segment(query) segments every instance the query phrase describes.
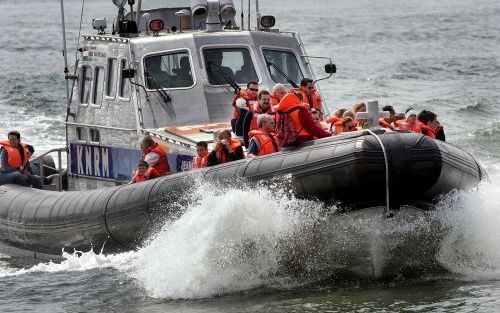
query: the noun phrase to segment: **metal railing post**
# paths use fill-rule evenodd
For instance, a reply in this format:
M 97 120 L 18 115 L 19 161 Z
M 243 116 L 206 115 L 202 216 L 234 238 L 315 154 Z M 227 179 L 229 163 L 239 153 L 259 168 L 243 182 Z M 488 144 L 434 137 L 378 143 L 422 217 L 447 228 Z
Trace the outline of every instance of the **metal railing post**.
M 61 151 L 59 148 L 58 153 L 58 191 L 62 191 L 62 158 Z

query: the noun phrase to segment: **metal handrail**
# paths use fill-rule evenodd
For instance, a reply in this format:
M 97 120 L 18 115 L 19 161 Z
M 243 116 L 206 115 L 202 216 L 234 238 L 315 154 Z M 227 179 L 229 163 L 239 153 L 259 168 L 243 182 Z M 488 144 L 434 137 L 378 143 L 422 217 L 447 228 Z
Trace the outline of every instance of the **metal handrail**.
M 176 134 L 165 129 L 163 131 L 168 134 L 180 138 L 178 139 L 174 138 L 164 135 L 158 133 L 151 130 L 143 129 L 139 130 L 145 134 L 148 134 L 154 137 L 156 137 L 170 143 L 178 144 L 188 148 L 196 148 L 196 141 L 193 140 L 184 136 Z
M 62 191 L 62 179 L 63 175 L 62 166 L 62 152 L 66 152 L 68 148 L 64 147 L 62 148 L 55 148 L 47 151 L 31 159 L 30 158 L 30 162 L 34 162 L 39 161 L 39 164 L 40 176 L 43 177 L 44 167 L 43 157 L 44 157 L 52 153 L 57 152 L 58 156 L 58 164 L 57 171 L 58 173 L 50 176 L 49 178 L 58 177 L 58 191 Z

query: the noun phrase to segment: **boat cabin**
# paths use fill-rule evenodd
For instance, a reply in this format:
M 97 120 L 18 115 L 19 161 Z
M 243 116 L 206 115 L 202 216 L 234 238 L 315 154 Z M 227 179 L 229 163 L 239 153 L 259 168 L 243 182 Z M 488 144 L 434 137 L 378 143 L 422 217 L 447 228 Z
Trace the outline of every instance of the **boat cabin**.
M 260 87 L 270 90 L 276 83 L 282 83 L 289 88 L 305 77 L 314 78 L 310 60 L 297 33 L 274 30 L 274 17 L 257 14 L 257 29 L 245 29 L 235 21 L 236 10 L 231 0 L 141 1 L 125 13 L 126 1 L 113 0 L 118 7 L 117 21 L 108 33 L 106 20 L 93 20 L 93 27 L 97 33 L 83 36 L 74 76 L 67 76 L 72 83 L 66 126 L 69 151 L 68 168 L 68 189 L 73 190 L 93 189 L 128 182 L 141 155 L 138 143 L 143 135 L 150 134 L 167 151 L 170 168 L 174 173 L 191 169 L 196 143 L 201 140 L 213 142 L 216 131 L 229 128 L 233 110 L 231 103 L 235 93 L 251 81 L 257 81 Z M 333 65 L 330 60 L 327 70 L 331 75 Z

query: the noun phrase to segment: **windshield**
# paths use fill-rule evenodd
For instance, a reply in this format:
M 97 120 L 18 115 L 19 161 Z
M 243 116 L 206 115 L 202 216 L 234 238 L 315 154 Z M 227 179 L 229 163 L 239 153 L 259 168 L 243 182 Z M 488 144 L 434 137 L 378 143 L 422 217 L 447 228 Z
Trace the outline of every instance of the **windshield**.
M 192 72 L 191 65 L 188 52 L 183 51 L 181 52 L 177 52 L 159 55 L 150 56 L 145 58 L 145 70 L 146 84 L 148 89 L 173 88 L 187 88 L 193 86 L 194 82 Z
M 288 51 L 273 50 L 267 49 L 263 49 L 263 52 L 266 62 L 270 62 L 274 64 L 279 69 L 277 69 L 272 66 L 267 66 L 272 79 L 276 83 L 289 84 L 285 76 L 278 71 L 280 70 L 290 79 L 297 84 L 300 84 L 300 82 L 304 77 L 303 75 L 296 57 L 292 52 Z
M 204 49 L 203 53 L 206 65 L 209 83 L 212 85 L 227 85 L 231 81 L 240 84 L 246 85 L 248 82 L 253 81 L 258 82 L 258 77 L 252 60 L 249 51 L 245 48 L 218 48 L 216 49 Z

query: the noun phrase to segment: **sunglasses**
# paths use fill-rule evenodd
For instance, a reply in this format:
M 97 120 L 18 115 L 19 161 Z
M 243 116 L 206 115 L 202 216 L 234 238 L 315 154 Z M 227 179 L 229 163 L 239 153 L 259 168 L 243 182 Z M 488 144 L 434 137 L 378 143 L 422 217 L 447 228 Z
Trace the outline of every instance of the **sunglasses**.
M 253 88 L 249 88 L 249 90 L 254 92 L 258 92 L 260 90 Z

